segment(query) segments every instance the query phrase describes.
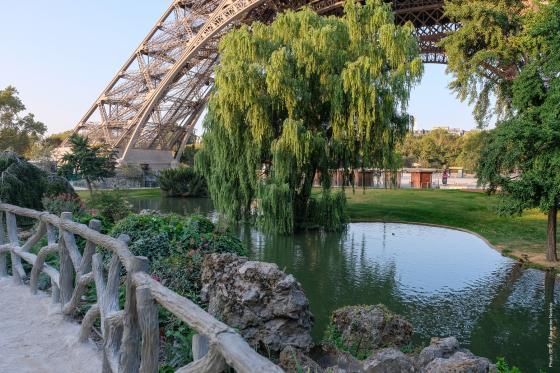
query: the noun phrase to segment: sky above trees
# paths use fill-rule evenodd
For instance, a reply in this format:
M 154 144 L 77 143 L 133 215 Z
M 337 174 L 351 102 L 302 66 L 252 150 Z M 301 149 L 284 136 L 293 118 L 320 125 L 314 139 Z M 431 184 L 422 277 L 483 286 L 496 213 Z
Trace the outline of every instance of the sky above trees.
M 9 37 L 3 38 L 3 49 L 6 53 L 0 60 L 0 90 L 11 84 L 17 88 L 29 111 L 35 113 L 36 117 L 47 125 L 49 134 L 71 129 L 80 119 L 102 90 L 130 55 L 168 6 L 171 0 L 118 0 L 101 0 L 91 1 L 59 0 L 52 2 L 35 0 L 27 2 L 10 1 L 3 4 L 0 14 L 0 22 Z M 434 126 L 448 126 L 469 129 L 476 127 L 469 108 L 465 103 L 460 103 L 446 87 L 451 78 L 445 74 L 445 65 L 428 65 L 421 85 L 413 91 L 410 106 L 410 113 L 417 118 L 417 128 L 429 129 Z

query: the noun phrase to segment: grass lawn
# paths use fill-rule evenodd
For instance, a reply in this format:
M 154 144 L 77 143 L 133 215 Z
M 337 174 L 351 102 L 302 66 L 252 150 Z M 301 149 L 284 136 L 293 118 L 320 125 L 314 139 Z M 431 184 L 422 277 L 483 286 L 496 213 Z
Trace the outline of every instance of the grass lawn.
M 161 196 L 161 190 L 158 188 L 144 188 L 140 189 L 121 189 L 120 192 L 127 197 L 134 198 L 150 198 L 157 197 Z M 76 192 L 80 197 L 82 199 L 86 201 L 90 199 L 90 195 L 88 190 L 80 190 Z
M 484 193 L 477 192 L 450 190 L 364 190 L 357 189 L 355 193 L 348 192 L 348 213 L 352 221 L 412 222 L 441 225 L 464 229 L 477 233 L 485 238 L 499 250 L 508 255 L 530 261 L 538 266 L 551 267 L 550 263 L 545 259 L 547 216 L 536 210 L 526 211 L 521 217 L 501 217 L 496 215 L 495 207 L 499 199 L 495 196 L 489 196 Z
M 499 217 L 495 212 L 497 197 L 478 192 L 450 190 L 413 190 L 409 189 L 391 190 L 368 189 L 366 190 L 356 189 L 355 193 L 347 190 L 349 218 L 354 221 L 410 222 L 441 225 L 469 230 L 482 236 L 504 254 L 527 261 L 541 267 L 553 267 L 545 258 L 547 216 L 536 210 L 526 211 L 521 217 Z M 160 190 L 156 189 L 135 189 L 122 191 L 126 196 L 136 198 L 153 198 L 161 195 Z M 89 192 L 79 191 L 80 198 L 89 199 Z

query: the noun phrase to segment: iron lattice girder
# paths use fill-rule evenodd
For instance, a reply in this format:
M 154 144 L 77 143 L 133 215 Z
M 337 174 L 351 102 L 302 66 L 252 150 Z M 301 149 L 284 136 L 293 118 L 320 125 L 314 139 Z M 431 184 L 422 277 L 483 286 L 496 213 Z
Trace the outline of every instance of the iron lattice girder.
M 249 23 L 257 20 L 267 23 L 272 21 L 278 12 L 288 9 L 299 9 L 306 5 L 321 14 L 336 15 L 342 13 L 344 1 L 338 0 L 175 0 L 74 129 L 75 133 L 86 135 L 95 142 L 103 143 L 119 151 L 122 161 L 127 163 L 127 154 L 133 149 L 146 149 L 172 151 L 179 157 L 205 107 L 213 82 L 213 71 L 218 59 L 218 42 L 224 33 L 241 23 Z M 457 28 L 444 17 L 443 0 L 392 0 L 397 24 L 413 22 L 425 63 L 446 63 L 445 53 L 436 44 L 447 33 Z

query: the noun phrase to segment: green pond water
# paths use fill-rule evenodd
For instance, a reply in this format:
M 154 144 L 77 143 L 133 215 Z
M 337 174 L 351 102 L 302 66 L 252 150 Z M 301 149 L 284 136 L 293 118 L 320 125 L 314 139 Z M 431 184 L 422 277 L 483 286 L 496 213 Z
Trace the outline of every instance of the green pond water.
M 315 317 L 314 338 L 320 340 L 328 321 L 330 313 L 337 308 L 348 305 L 383 303 L 412 322 L 415 328 L 414 346 L 427 345 L 432 336 L 456 336 L 462 345 L 477 354 L 493 360 L 502 356 L 525 372 L 560 372 L 560 343 L 557 330 L 560 319 L 560 281 L 555 276 L 538 270 L 521 268 L 515 261 L 502 256 L 474 235 L 449 229 L 400 224 L 366 223 L 352 223 L 345 232 L 336 234 L 315 232 L 286 236 L 264 234 L 251 227 L 242 228 L 236 233 L 250 250 L 253 259 L 276 263 L 283 270 L 294 275 L 301 283 L 310 301 L 310 308 Z M 207 199 L 144 198 L 130 200 L 136 210 L 151 209 L 182 214 L 197 212 L 215 217 L 212 202 Z

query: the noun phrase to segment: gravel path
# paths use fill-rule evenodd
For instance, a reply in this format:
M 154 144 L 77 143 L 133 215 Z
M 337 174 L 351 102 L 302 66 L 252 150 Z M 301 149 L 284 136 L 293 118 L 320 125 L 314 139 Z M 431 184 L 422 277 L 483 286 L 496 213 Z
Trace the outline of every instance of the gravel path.
M 78 324 L 64 320 L 60 312 L 60 305 L 53 305 L 50 298 L 42 292 L 35 296 L 31 295 L 29 287 L 15 285 L 11 278 L 2 278 L 0 282 L 0 372 L 21 373 L 41 372 L 47 373 L 72 372 L 101 372 L 101 355 L 94 343 L 81 344 L 77 343 L 79 328 Z

